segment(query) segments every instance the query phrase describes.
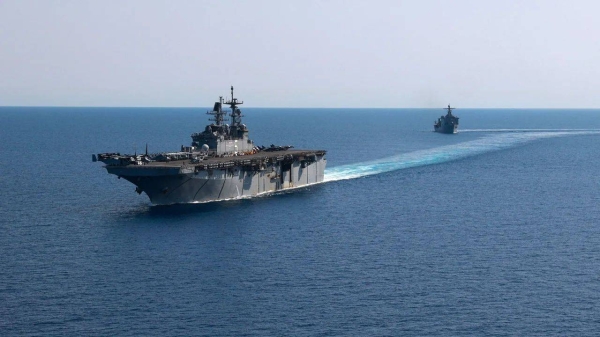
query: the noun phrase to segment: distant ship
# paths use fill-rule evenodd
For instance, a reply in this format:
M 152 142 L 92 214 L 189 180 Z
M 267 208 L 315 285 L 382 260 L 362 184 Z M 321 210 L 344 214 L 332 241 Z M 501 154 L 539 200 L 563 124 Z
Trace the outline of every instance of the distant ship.
M 91 160 L 103 162 L 108 173 L 116 175 L 129 181 L 135 185 L 137 194 L 145 193 L 153 204 L 169 204 L 203 202 L 230 199 L 256 195 L 323 182 L 326 163 L 325 150 L 299 150 L 289 146 L 256 146 L 248 137 L 248 128 L 241 121 L 242 114 L 238 106 L 244 103 L 234 98 L 232 85 L 230 101 L 224 101 L 223 96 L 207 114 L 212 115 L 212 124 L 206 126 L 203 132 L 191 134 L 191 146 L 182 146 L 180 151 L 167 153 L 149 154 L 146 145 L 146 153 L 142 155 L 129 155 L 117 153 L 102 153 L 93 156 Z M 227 104 L 230 108 L 231 125 L 225 124 L 227 112 L 221 108 Z
M 453 107 L 452 109 L 449 104 L 447 108 L 447 114 L 444 116 L 443 114 L 434 124 L 434 128 L 435 132 L 450 134 L 457 133 L 458 129 L 459 122 L 459 118 L 452 114 Z

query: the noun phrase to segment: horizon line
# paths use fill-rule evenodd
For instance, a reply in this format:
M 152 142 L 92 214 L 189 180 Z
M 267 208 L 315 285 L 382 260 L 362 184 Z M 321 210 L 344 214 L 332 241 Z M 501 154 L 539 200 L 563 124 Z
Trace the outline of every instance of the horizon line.
M 106 108 L 110 109 L 114 108 L 151 109 L 198 109 L 211 108 L 207 106 L 125 106 L 72 106 L 50 105 L 0 105 L 0 108 L 68 108 L 92 108 L 97 109 Z M 258 109 L 349 109 L 353 110 L 364 109 L 376 109 L 380 110 L 401 109 L 448 109 L 445 107 L 364 107 L 287 107 L 281 106 L 265 107 L 255 106 L 257 107 L 247 106 L 243 108 Z M 600 107 L 459 107 L 455 109 L 478 109 L 482 110 L 503 109 L 508 110 L 512 109 L 525 110 L 595 110 L 600 110 Z

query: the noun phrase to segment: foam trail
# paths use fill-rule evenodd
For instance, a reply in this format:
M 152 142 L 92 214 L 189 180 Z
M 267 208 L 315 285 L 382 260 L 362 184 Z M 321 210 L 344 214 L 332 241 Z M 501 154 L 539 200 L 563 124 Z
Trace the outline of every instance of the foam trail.
M 520 131 L 514 130 L 504 130 L 504 132 L 499 132 L 476 140 L 424 150 L 417 151 L 398 155 L 373 161 L 344 165 L 330 168 L 325 171 L 325 182 L 350 179 L 383 173 L 401 169 L 422 166 L 446 162 L 511 147 L 528 142 L 540 139 L 567 136 L 600 134 L 600 130 L 558 130 L 554 131 L 524 130 Z
M 538 132 L 536 133 L 543 132 L 600 132 L 600 129 L 464 129 L 459 132 L 462 133 L 483 132 L 490 133 L 498 133 L 519 132 Z

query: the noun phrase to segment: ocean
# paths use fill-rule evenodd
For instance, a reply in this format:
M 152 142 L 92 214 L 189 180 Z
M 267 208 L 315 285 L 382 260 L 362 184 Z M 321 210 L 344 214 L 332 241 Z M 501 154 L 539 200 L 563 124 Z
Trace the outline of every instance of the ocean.
M 600 179 L 600 110 L 532 109 L 455 109 L 461 123 L 458 135 L 432 133 L 434 120 L 445 112 L 441 109 L 243 109 L 251 137 L 257 145 L 287 145 L 328 150 L 325 182 L 305 188 L 247 199 L 202 204 L 154 206 L 129 183 L 105 172 L 100 163 L 92 163 L 92 154 L 102 152 L 140 153 L 176 150 L 191 142 L 190 133 L 202 131 L 207 122 L 206 108 L 107 108 L 1 107 L 0 116 L 0 334 L 4 336 L 116 335 L 123 336 L 571 336 L 595 335 L 600 329 Z

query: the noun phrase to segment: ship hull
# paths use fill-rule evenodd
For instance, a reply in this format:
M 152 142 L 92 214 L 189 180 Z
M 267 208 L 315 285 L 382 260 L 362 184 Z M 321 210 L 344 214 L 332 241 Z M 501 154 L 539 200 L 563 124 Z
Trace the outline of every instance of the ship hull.
M 113 166 L 106 166 L 107 172 L 129 181 L 137 186 L 136 191 L 145 193 L 153 204 L 159 205 L 206 202 L 247 197 L 323 182 L 326 160 L 324 156 L 317 156 L 313 162 L 304 162 L 297 160 L 287 163 L 277 162 L 257 170 L 250 170 L 244 167 L 236 166 L 221 169 L 203 170 L 198 171 L 191 169 L 167 167 Z
M 454 124 L 448 124 L 444 125 L 437 127 L 434 128 L 435 132 L 447 134 L 453 134 L 458 132 L 458 125 Z

